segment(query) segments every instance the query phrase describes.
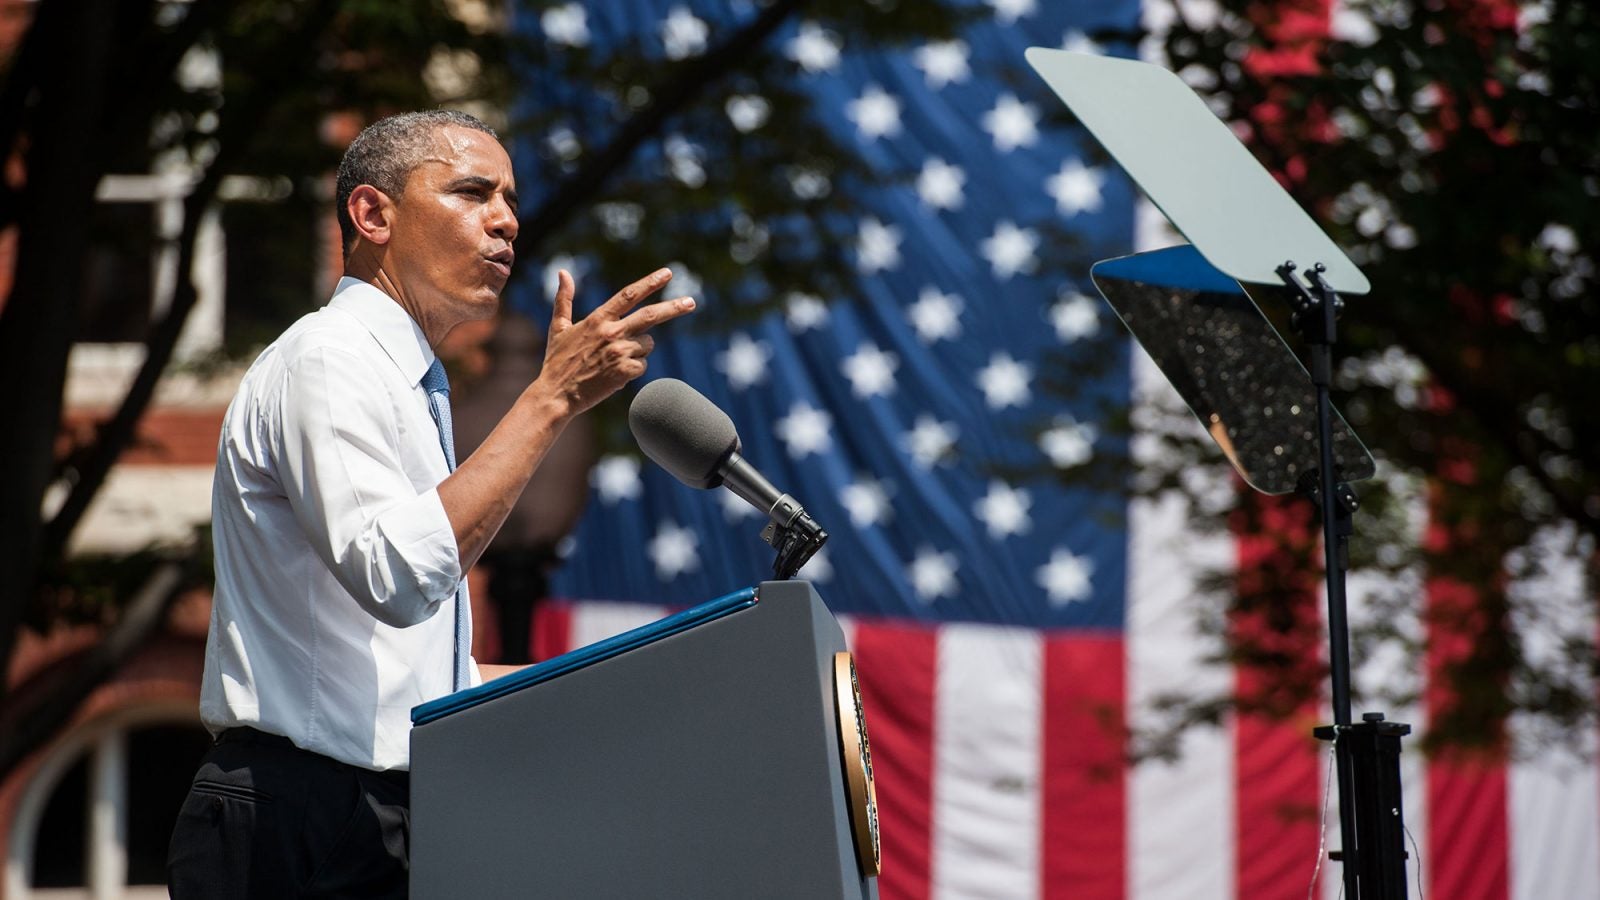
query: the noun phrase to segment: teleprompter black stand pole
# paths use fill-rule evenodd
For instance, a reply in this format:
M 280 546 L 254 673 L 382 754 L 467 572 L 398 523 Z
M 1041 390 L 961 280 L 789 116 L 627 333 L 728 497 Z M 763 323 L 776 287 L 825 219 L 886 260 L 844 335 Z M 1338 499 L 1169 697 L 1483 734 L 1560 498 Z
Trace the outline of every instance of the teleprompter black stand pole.
M 1360 726 L 1351 722 L 1349 638 L 1345 589 L 1349 538 L 1353 531 L 1353 514 L 1360 504 L 1353 490 L 1340 479 L 1333 454 L 1331 388 L 1333 347 L 1336 342 L 1336 322 L 1343 303 L 1324 279 L 1320 262 L 1304 275 L 1309 287 L 1295 276 L 1296 265 L 1290 260 L 1275 270 L 1290 290 L 1294 325 L 1310 347 L 1310 373 L 1316 392 L 1320 466 L 1301 481 L 1301 491 L 1320 507 L 1323 532 L 1334 725 L 1313 729 L 1317 738 L 1333 741 L 1340 798 L 1341 860 L 1345 896 L 1357 900 L 1402 900 L 1406 897 L 1404 833 L 1399 770 L 1400 738 L 1411 730 L 1409 725 L 1385 722 L 1382 713 L 1366 713 Z

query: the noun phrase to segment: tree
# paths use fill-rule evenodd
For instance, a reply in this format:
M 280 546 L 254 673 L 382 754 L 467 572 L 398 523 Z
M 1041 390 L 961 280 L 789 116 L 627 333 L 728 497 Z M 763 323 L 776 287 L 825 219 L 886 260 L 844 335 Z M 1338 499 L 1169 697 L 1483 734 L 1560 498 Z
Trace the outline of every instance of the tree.
M 1387 484 L 1364 485 L 1354 564 L 1370 573 L 1426 572 L 1427 590 L 1415 579 L 1387 593 L 1374 626 L 1355 635 L 1359 655 L 1383 642 L 1398 642 L 1451 684 L 1453 700 L 1434 711 L 1430 742 L 1501 748 L 1506 715 L 1515 710 L 1535 713 L 1559 734 L 1594 722 L 1595 635 L 1570 616 L 1574 607 L 1593 606 L 1600 573 L 1600 431 L 1586 409 L 1588 388 L 1600 378 L 1600 302 L 1594 283 L 1600 233 L 1600 139 L 1592 125 L 1600 111 L 1600 9 L 1564 0 L 1518 8 L 1515 4 L 1381 0 L 1346 3 L 1328 35 L 1325 3 L 1264 4 L 1224 1 L 1204 18 L 1185 19 L 1183 3 L 1163 43 L 1172 68 L 1202 92 L 1261 160 L 1369 274 L 1373 296 L 1348 298 L 1341 334 L 1338 403 L 1391 475 Z M 1296 588 L 1244 575 L 1231 615 L 1261 615 L 1293 605 Z M 1552 598 L 1517 587 L 1576 556 L 1585 570 L 1581 597 Z M 1267 643 L 1231 636 L 1230 655 L 1291 671 L 1294 654 L 1274 654 Z M 1423 603 L 1435 643 L 1396 629 L 1392 614 Z M 1419 547 L 1405 520 L 1407 490 L 1427 508 L 1431 524 Z M 1182 720 L 1213 717 L 1227 702 L 1178 702 Z M 1311 568 L 1314 541 L 1301 539 L 1279 547 Z M 1298 677 L 1295 703 L 1316 695 L 1322 674 Z M 1268 634 L 1280 639 L 1299 625 L 1281 614 Z M 1261 508 L 1247 503 L 1242 509 L 1259 527 Z M 1404 690 L 1388 702 L 1417 699 Z

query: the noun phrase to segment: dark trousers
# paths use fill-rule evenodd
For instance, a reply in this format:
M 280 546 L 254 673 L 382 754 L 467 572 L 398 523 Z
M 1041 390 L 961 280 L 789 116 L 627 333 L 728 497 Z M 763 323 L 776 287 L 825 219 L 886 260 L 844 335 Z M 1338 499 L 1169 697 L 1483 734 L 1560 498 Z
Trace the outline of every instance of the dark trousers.
M 229 729 L 203 759 L 180 812 L 170 844 L 168 862 L 169 884 L 172 898 L 406 898 L 408 891 L 409 775 L 403 772 L 373 772 L 294 747 L 287 739 L 247 729 Z

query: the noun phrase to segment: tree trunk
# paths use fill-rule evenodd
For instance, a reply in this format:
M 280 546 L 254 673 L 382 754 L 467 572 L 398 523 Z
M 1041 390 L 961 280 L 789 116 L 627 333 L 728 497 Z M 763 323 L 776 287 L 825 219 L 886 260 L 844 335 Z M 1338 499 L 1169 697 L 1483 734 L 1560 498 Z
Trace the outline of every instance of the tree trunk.
M 87 223 L 99 177 L 98 129 L 106 117 L 104 79 L 114 47 L 115 3 L 111 0 L 78 0 L 66 27 L 52 29 L 40 49 L 37 95 L 26 157 L 27 181 L 19 199 L 17 263 L 12 291 L 0 316 L 0 385 L 6 385 L 6 424 L 0 446 L 0 505 L 8 519 L 0 550 L 0 674 L 8 671 L 16 633 L 38 573 L 41 507 L 52 469 L 54 444 L 60 420 L 68 354 L 78 323 L 77 313 L 84 280 Z M 7 687 L 0 676 L 0 703 Z

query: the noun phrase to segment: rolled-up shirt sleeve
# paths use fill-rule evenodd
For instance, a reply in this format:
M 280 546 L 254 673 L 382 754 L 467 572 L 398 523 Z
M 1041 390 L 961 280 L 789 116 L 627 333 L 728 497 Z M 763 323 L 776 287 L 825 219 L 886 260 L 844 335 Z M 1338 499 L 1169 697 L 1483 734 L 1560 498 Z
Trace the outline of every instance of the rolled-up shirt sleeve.
M 343 587 L 375 618 L 394 627 L 410 626 L 431 617 L 440 602 L 453 596 L 461 575 L 457 541 L 435 487 L 419 493 L 405 471 L 399 442 L 426 438 L 405 432 L 395 406 L 401 400 L 387 395 L 365 359 L 335 347 L 317 347 L 304 352 L 285 373 L 276 413 L 281 485 L 309 542 Z M 356 393 L 365 384 L 377 395 Z

